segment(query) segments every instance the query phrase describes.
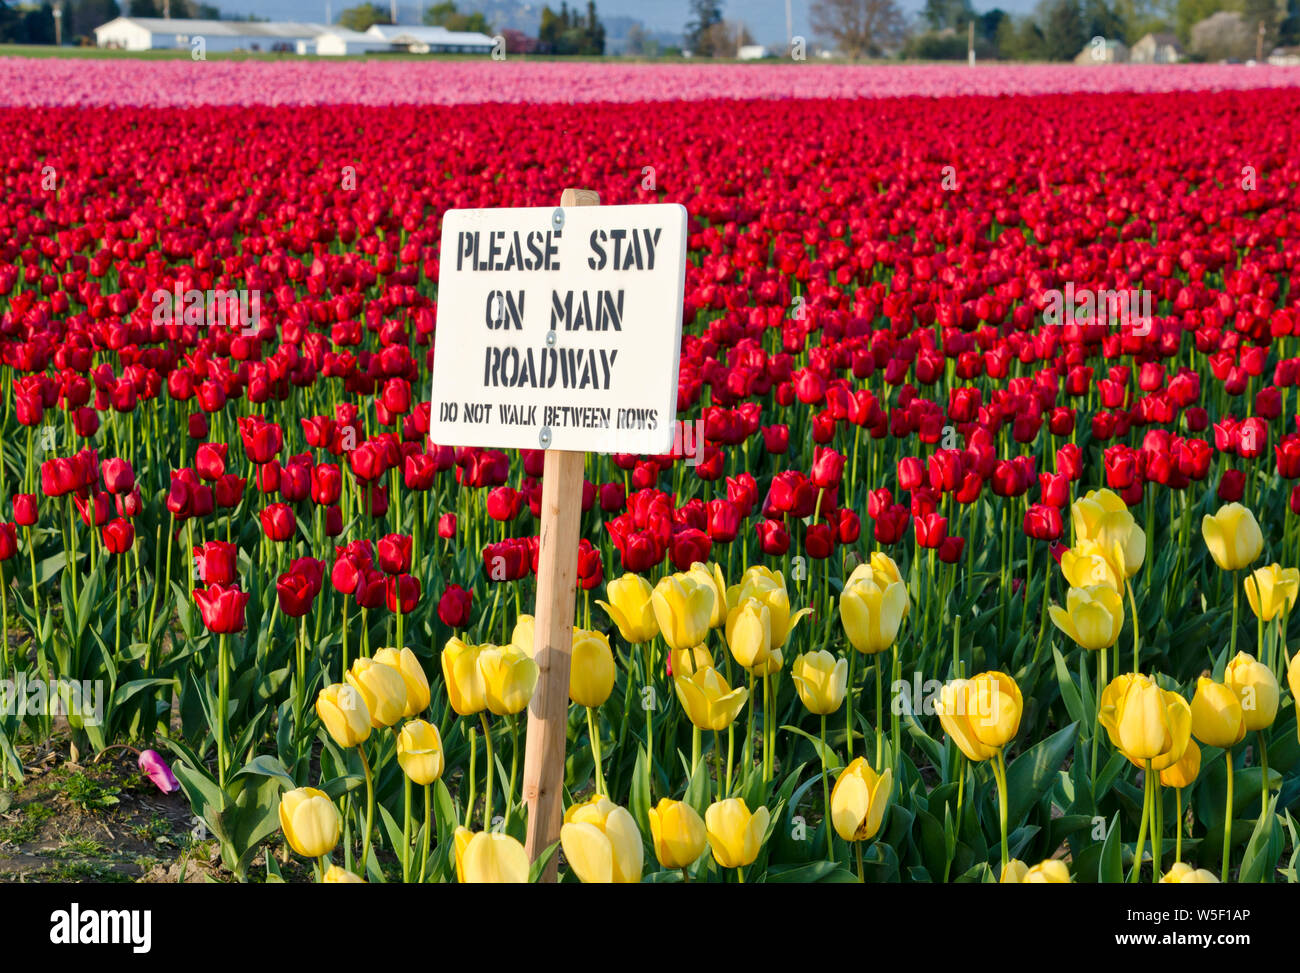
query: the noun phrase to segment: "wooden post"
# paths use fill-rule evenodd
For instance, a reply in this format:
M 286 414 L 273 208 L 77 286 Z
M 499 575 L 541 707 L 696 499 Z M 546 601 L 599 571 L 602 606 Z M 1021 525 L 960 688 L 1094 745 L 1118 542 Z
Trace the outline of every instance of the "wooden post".
M 575 604 L 584 453 L 547 449 L 544 462 L 536 604 L 534 654 L 540 677 L 529 708 L 523 790 L 528 812 L 525 850 L 533 862 L 558 839 L 563 816 L 562 801 L 569 694 L 570 663 Z M 563 191 L 560 207 L 599 205 L 599 196 L 595 191 L 569 188 Z M 553 856 L 542 875 L 542 881 L 556 881 L 558 860 Z

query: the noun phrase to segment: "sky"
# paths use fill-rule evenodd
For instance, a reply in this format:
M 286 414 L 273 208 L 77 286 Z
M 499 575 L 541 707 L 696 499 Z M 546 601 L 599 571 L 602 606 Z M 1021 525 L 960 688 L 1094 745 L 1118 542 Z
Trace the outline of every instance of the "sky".
M 623 15 L 640 19 L 649 29 L 679 32 L 690 17 L 688 0 L 596 0 L 599 15 Z M 723 0 L 723 17 L 743 20 L 758 43 L 773 44 L 784 41 L 786 36 L 785 0 Z M 214 0 L 226 15 L 254 13 L 269 19 L 319 21 L 325 20 L 326 0 Z M 974 7 L 981 11 L 997 6 L 1014 13 L 1029 12 L 1035 0 L 975 0 Z M 795 34 L 812 35 L 808 17 L 809 0 L 790 0 Z M 361 0 L 331 0 L 331 8 L 335 19 L 342 9 Z M 901 0 L 901 7 L 910 14 L 919 11 L 924 0 Z M 560 0 L 535 0 L 539 4 L 549 2 L 557 9 Z M 465 3 L 461 9 L 472 7 L 472 3 Z M 580 5 L 585 6 L 585 0 L 579 0 Z M 405 4 L 414 0 L 401 0 Z

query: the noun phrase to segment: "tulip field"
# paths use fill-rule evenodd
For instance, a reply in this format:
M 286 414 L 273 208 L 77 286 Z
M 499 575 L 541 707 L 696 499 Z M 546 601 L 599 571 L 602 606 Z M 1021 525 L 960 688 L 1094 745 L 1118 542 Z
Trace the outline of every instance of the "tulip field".
M 1300 881 L 1300 636 L 1288 636 L 1300 584 L 1300 236 L 1300 74 L 1262 67 L 863 68 L 829 65 L 619 67 L 614 64 L 0 61 L 0 589 L 0 876 L 30 850 L 37 776 L 113 766 L 130 800 L 149 798 L 182 825 L 177 853 L 223 882 L 531 882 L 774 883 L 1279 883 Z M 596 190 L 602 204 L 681 203 L 690 215 L 674 453 L 585 456 L 560 839 L 529 860 L 523 776 L 530 704 L 540 679 L 534 648 L 543 452 L 443 446 L 428 439 L 442 213 L 451 208 L 555 206 L 566 186 Z

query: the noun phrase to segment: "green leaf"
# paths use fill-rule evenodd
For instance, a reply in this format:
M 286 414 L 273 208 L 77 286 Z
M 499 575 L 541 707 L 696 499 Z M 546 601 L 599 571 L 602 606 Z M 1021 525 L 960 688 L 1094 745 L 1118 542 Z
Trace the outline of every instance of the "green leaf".
M 643 837 L 651 835 L 648 813 L 650 808 L 651 797 L 648 754 L 644 746 L 639 746 L 631 782 L 629 800 L 629 809 L 637 823 Z
M 1071 723 L 1023 753 L 1012 762 L 1007 771 L 1008 799 L 1008 825 L 1014 827 L 1022 823 L 1053 782 L 1065 758 L 1072 750 L 1077 738 L 1078 723 Z
M 1267 810 L 1260 815 L 1247 845 L 1237 878 L 1238 883 L 1250 883 L 1271 882 L 1283 849 L 1283 836 L 1275 813 L 1276 801 L 1276 795 L 1270 801 Z
M 789 731 L 805 738 L 812 744 L 819 758 L 824 761 L 829 770 L 836 770 L 843 766 L 838 754 L 828 745 L 824 745 L 819 738 L 795 726 L 787 724 L 780 728 Z
M 1120 883 L 1124 882 L 1123 871 L 1121 834 L 1119 820 L 1120 815 L 1118 811 L 1112 819 L 1107 832 L 1107 836 L 1103 845 L 1098 870 L 1098 881 L 1102 883 Z
M 295 789 L 298 785 L 294 779 L 285 768 L 279 759 L 270 755 L 260 755 L 240 769 L 232 776 L 236 777 L 247 774 L 276 778 L 288 789 Z
M 1086 719 L 1078 690 L 1062 656 L 1058 649 L 1053 647 L 1053 656 L 1056 674 L 1063 702 L 1071 719 L 1081 725 L 1089 725 L 1090 721 Z
M 537 883 L 550 860 L 556 853 L 561 842 L 556 841 L 545 849 L 530 866 L 529 875 L 528 879 L 529 883 Z

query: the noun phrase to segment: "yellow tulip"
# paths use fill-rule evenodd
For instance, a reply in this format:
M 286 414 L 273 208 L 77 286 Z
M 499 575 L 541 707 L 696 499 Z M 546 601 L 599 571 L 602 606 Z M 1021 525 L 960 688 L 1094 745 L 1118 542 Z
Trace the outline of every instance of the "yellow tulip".
M 689 675 L 702 668 L 714 666 L 713 656 L 707 645 L 701 644 L 688 649 L 670 650 L 670 660 L 673 676 Z
M 474 836 L 474 832 L 463 826 L 458 826 L 453 835 L 453 846 L 457 880 L 458 884 L 466 884 L 466 880 L 463 865 L 464 853 Z
M 967 711 L 967 690 L 970 680 L 956 679 L 941 686 L 939 698 L 936 703 L 936 711 L 945 732 L 962 753 L 971 761 L 978 762 L 991 758 L 997 753 L 997 748 L 985 745 L 974 734 Z
M 846 589 L 855 582 L 861 580 L 872 580 L 880 589 L 884 590 L 894 583 L 903 584 L 906 592 L 906 586 L 896 562 L 886 553 L 878 551 L 871 554 L 869 561 L 856 566 L 844 584 Z M 903 617 L 906 618 L 910 609 L 910 597 L 903 608 Z
M 354 687 L 346 683 L 338 683 L 326 687 L 319 693 L 316 703 L 316 713 L 335 742 L 344 749 L 358 746 L 368 738 L 372 729 L 370 713 L 363 697 Z
M 326 884 L 347 884 L 354 883 L 365 884 L 364 879 L 354 873 L 339 866 L 331 864 L 326 871 L 321 881 Z
M 638 644 L 649 642 L 660 632 L 652 602 L 653 590 L 647 581 L 639 575 L 629 573 L 606 584 L 606 591 L 609 601 L 597 601 L 615 623 L 624 639 L 629 643 Z
M 1004 747 L 1017 734 L 1023 709 L 1023 702 L 1020 690 L 1014 679 L 1002 672 L 990 671 L 976 676 L 966 684 L 966 718 L 972 733 L 984 745 L 995 749 Z
M 569 695 L 571 700 L 581 706 L 596 707 L 603 705 L 610 695 L 615 683 L 615 660 L 607 637 L 603 632 L 574 629 L 570 668 Z
M 712 583 L 703 583 L 696 577 L 683 573 L 663 577 L 653 590 L 651 599 L 655 617 L 664 640 L 673 649 L 690 648 L 705 641 L 714 610 L 715 590 Z
M 454 636 L 446 643 L 441 654 L 441 666 L 450 703 L 455 712 L 461 716 L 468 716 L 480 712 L 487 706 L 486 685 L 478 665 L 478 659 L 483 647 L 466 643 Z
M 604 797 L 598 796 L 585 803 L 571 806 L 565 814 L 565 822 L 561 829 L 561 843 L 566 860 L 582 882 L 591 884 L 618 883 L 638 883 L 641 879 L 644 852 L 641 836 L 631 813 Z
M 687 868 L 699 859 L 707 843 L 707 836 L 704 821 L 688 803 L 662 798 L 656 806 L 649 809 L 648 814 L 655 856 L 663 868 Z
M 772 648 L 771 612 L 765 603 L 756 598 L 749 598 L 728 612 L 725 631 L 727 643 L 733 657 L 743 668 L 750 669 L 764 664 Z
M 1247 729 L 1240 701 L 1234 690 L 1205 676 L 1198 678 L 1195 695 L 1191 703 L 1192 732 L 1202 744 L 1229 749 L 1243 739 Z
M 839 709 L 846 695 L 848 664 L 846 659 L 840 658 L 825 650 L 803 653 L 792 663 L 791 673 L 798 695 L 806 708 L 815 715 L 827 715 Z
M 705 812 L 705 824 L 707 839 L 717 863 L 724 868 L 741 868 L 749 865 L 756 859 L 765 836 L 771 815 L 766 807 L 760 807 L 751 814 L 744 800 L 736 797 L 712 803 Z
M 726 623 L 728 614 L 727 593 L 727 585 L 720 566 L 716 563 L 693 562 L 687 573 L 701 583 L 710 585 L 714 593 L 714 603 L 710 623 L 711 628 L 720 627 Z
M 460 837 L 458 828 L 457 838 L 458 850 L 458 880 L 468 884 L 519 884 L 528 882 L 530 864 L 523 845 L 516 839 L 507 834 L 486 831 L 473 834 L 466 842 L 463 851 L 459 850 Z
M 1180 861 L 1175 863 L 1161 879 L 1161 883 L 1178 884 L 1200 884 L 1219 883 L 1218 878 L 1211 872 L 1205 869 L 1197 869 L 1189 864 Z
M 1291 660 L 1288 666 L 1287 677 L 1288 683 L 1297 709 L 1300 710 L 1300 653 L 1297 653 Z M 1300 721 L 1297 721 L 1297 732 L 1299 738 L 1300 736 Z
M 999 882 L 1005 884 L 1070 884 L 1071 880 L 1067 865 L 1059 859 L 1047 859 L 1032 867 L 1017 859 L 1011 859 L 1003 871 Z
M 999 880 L 999 884 L 1019 884 L 1023 883 L 1028 872 L 1028 866 L 1022 861 L 1018 859 L 1010 859 L 1002 871 Z
M 402 769 L 414 784 L 426 786 L 441 778 L 444 768 L 444 752 L 438 728 L 425 720 L 411 720 L 404 724 L 397 738 L 397 758 Z
M 772 649 L 780 649 L 784 647 L 791 633 L 801 618 L 811 613 L 811 609 L 805 608 L 791 614 L 789 599 L 782 574 L 757 564 L 749 568 L 742 577 L 741 583 L 728 589 L 727 598 L 729 607 L 734 609 L 750 599 L 757 599 L 767 607 L 770 615 L 771 645 Z
M 1071 512 L 1076 544 L 1085 541 L 1096 542 L 1121 578 L 1134 576 L 1145 561 L 1146 539 L 1143 530 L 1139 527 L 1122 498 L 1108 488 L 1090 492 L 1072 505 Z
M 1070 884 L 1071 880 L 1066 863 L 1059 859 L 1048 859 L 1035 866 L 1029 868 L 1023 881 L 1026 884 Z
M 1246 567 L 1258 557 L 1263 547 L 1262 533 L 1253 513 L 1239 503 L 1230 503 L 1223 506 L 1213 515 L 1204 515 L 1202 523 L 1203 537 L 1214 561 L 1223 570 L 1235 571 Z
M 309 787 L 303 787 L 287 791 L 282 795 L 278 809 L 280 826 L 291 848 L 300 855 L 309 858 L 316 858 L 330 853 L 338 842 L 341 828 L 341 817 L 330 799 L 323 791 Z
M 1162 786 L 1177 788 L 1185 788 L 1194 783 L 1199 774 L 1201 759 L 1200 749 L 1196 742 L 1189 738 L 1187 745 L 1182 755 L 1174 764 L 1161 770 L 1159 779 Z
M 517 619 L 511 635 L 510 644 L 531 657 L 535 655 L 535 620 L 533 615 L 521 614 Z
M 1123 589 L 1125 574 L 1116 564 L 1117 553 L 1115 549 L 1106 549 L 1096 540 L 1084 540 L 1064 552 L 1060 563 L 1063 574 L 1072 587 L 1083 588 L 1098 586 L 1107 586 L 1119 591 Z
M 1257 569 L 1246 578 L 1244 584 L 1248 602 L 1254 613 L 1265 621 L 1270 621 L 1293 608 L 1300 592 L 1300 569 L 1294 568 L 1283 569 L 1277 563 Z
M 365 701 L 373 727 L 380 728 L 391 726 L 405 715 L 407 707 L 407 695 L 406 682 L 401 672 L 390 666 L 382 664 L 371 658 L 358 657 L 345 675 L 346 681 L 358 691 Z
M 1172 766 L 1180 759 L 1187 748 L 1192 726 L 1192 712 L 1185 699 L 1176 693 L 1162 689 L 1152 679 L 1142 674 L 1127 673 L 1114 678 L 1101 693 L 1099 718 L 1113 745 L 1132 762 L 1143 768 L 1150 759 L 1152 769 L 1159 771 Z
M 831 821 L 835 830 L 843 840 L 852 842 L 869 840 L 877 835 L 890 799 L 892 786 L 892 770 L 887 769 L 879 776 L 864 757 L 858 756 L 842 771 L 836 781 L 831 796 Z
M 674 685 L 678 698 L 692 723 L 703 730 L 721 730 L 726 728 L 735 720 L 748 699 L 748 689 L 744 687 L 731 688 L 723 676 L 713 667 L 704 667 L 689 675 L 678 675 L 674 677 Z
M 908 599 L 906 587 L 900 582 L 892 581 L 882 587 L 873 579 L 860 577 L 855 581 L 851 580 L 842 593 L 838 604 L 841 623 L 850 642 L 857 651 L 868 654 L 876 654 L 891 649 L 896 639 L 899 628 L 906 614 Z
M 1115 644 L 1121 632 L 1124 616 L 1123 601 L 1116 589 L 1106 585 L 1094 585 L 1083 588 L 1071 587 L 1067 593 L 1066 609 L 1052 604 L 1048 610 L 1055 626 L 1082 647 L 1089 650 L 1107 649 Z
M 1240 703 L 1245 727 L 1248 731 L 1257 731 L 1269 727 L 1275 719 L 1280 702 L 1280 689 L 1272 670 L 1244 651 L 1240 651 L 1225 667 L 1224 684 L 1236 694 Z
M 385 647 L 374 654 L 374 662 L 396 669 L 403 679 L 406 689 L 406 709 L 403 716 L 411 717 L 423 712 L 429 707 L 431 695 L 427 677 L 421 664 L 413 651 L 408 646 L 400 649 Z
M 500 716 L 519 713 L 527 707 L 535 689 L 539 676 L 537 662 L 513 645 L 504 646 L 484 645 L 478 655 L 478 667 L 484 682 L 487 707 L 493 714 Z

